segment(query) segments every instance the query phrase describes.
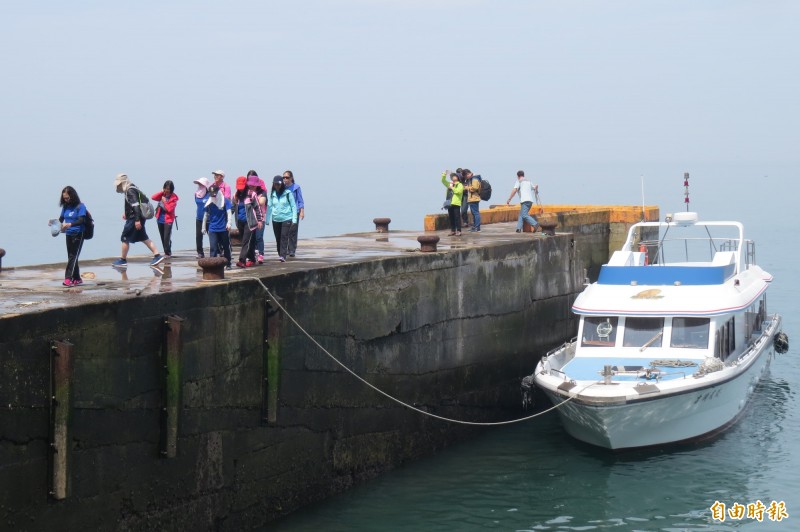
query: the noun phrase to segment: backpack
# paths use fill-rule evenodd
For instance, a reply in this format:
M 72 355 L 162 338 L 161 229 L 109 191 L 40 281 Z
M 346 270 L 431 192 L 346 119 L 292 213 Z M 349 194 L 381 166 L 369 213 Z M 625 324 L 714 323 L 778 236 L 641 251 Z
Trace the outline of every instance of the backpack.
M 93 238 L 94 234 L 94 221 L 91 215 L 87 209 L 84 219 L 83 234 L 83 240 L 88 240 Z
M 484 201 L 488 201 L 491 197 L 492 192 L 492 188 L 490 183 L 479 175 L 474 176 L 480 180 L 480 186 L 479 193 L 480 199 Z
M 139 206 L 141 214 L 144 219 L 152 219 L 154 216 L 154 209 L 148 198 L 142 194 L 138 188 L 133 187 L 136 188 L 139 199 Z

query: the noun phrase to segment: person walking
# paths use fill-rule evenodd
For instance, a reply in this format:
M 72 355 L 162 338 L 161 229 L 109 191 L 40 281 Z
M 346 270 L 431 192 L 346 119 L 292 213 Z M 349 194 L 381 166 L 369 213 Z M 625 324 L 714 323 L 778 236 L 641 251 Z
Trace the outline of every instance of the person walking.
M 68 260 L 65 271 L 63 286 L 68 287 L 82 285 L 78 260 L 84 240 L 84 225 L 87 218 L 87 211 L 85 206 L 81 201 L 75 189 L 71 186 L 65 186 L 61 193 L 60 200 L 61 213 L 59 217 L 60 231 L 65 234 Z
M 256 262 L 256 230 L 263 228 L 264 217 L 259 202 L 260 181 L 258 176 L 251 176 L 246 179 L 247 189 L 241 201 L 244 204 L 246 221 L 243 227 L 243 233 L 241 237 L 242 244 L 238 261 L 236 265 L 241 268 L 254 266 Z
M 231 268 L 232 256 L 229 232 L 233 225 L 233 220 L 232 205 L 229 199 L 225 198 L 221 191 L 215 183 L 209 187 L 209 193 L 206 201 L 203 224 L 203 232 L 209 234 L 210 250 L 210 257 L 217 257 L 221 253 L 227 259 L 226 268 Z
M 299 221 L 304 219 L 304 201 L 300 185 L 296 184 L 291 170 L 286 170 L 283 174 L 283 179 L 285 187 L 294 194 L 297 211 L 297 222 L 292 224 L 289 236 L 288 253 L 288 257 L 295 257 L 298 239 Z
M 196 213 L 196 250 L 198 259 L 205 257 L 203 245 L 203 222 L 205 211 L 205 207 L 208 197 L 208 189 L 211 183 L 205 176 L 193 181 L 198 187 L 195 193 Z
M 132 183 L 126 174 L 118 174 L 114 182 L 117 192 L 124 195 L 124 214 L 125 224 L 121 236 L 121 256 L 111 264 L 119 269 L 127 268 L 127 257 L 131 243 L 142 242 L 153 252 L 153 258 L 150 262 L 150 266 L 155 266 L 165 260 L 147 234 L 145 227 L 145 220 L 140 205 L 143 197 L 146 202 L 148 198 Z
M 229 200 L 231 199 L 232 193 L 230 186 L 224 181 L 225 173 L 223 170 L 216 170 L 212 172 L 214 184 L 218 186 L 224 197 Z
M 447 180 L 447 171 L 442 173 L 441 180 L 443 185 L 448 188 L 448 195 L 450 203 L 447 207 L 451 230 L 448 236 L 461 236 L 461 213 L 460 213 L 464 187 L 456 173 L 450 173 L 450 181 Z
M 479 208 L 480 202 L 481 200 L 480 195 L 481 179 L 473 174 L 469 169 L 463 169 L 464 183 L 465 188 L 468 190 L 468 205 L 473 217 L 473 225 L 469 232 L 480 232 L 481 228 L 481 218 Z
M 517 172 L 517 180 L 506 203 L 508 206 L 515 194 L 518 194 L 520 199 L 520 211 L 516 228 L 517 233 L 521 232 L 523 228 L 523 222 L 526 221 L 531 225 L 534 233 L 541 229 L 535 217 L 530 215 L 529 213 L 534 201 L 535 192 L 538 192 L 538 185 L 533 184 L 525 178 L 524 171 L 521 170 Z
M 297 222 L 297 209 L 294 196 L 284 185 L 284 181 L 282 176 L 274 176 L 273 181 L 272 190 L 269 197 L 269 218 L 272 222 L 274 235 L 276 240 L 276 246 L 280 261 L 285 262 L 288 251 L 289 234 L 291 229 L 292 224 Z
M 174 192 L 174 183 L 170 180 L 166 180 L 162 188 L 162 190 L 152 195 L 151 199 L 158 202 L 155 215 L 165 256 L 170 259 L 172 255 L 171 244 L 171 236 L 173 225 L 176 221 L 176 208 L 179 198 Z
M 258 203 L 262 213 L 265 222 L 260 228 L 255 230 L 256 244 L 256 256 L 258 264 L 263 264 L 264 244 L 264 233 L 266 225 L 267 213 L 268 191 L 265 182 L 260 178 L 255 170 L 249 170 L 247 174 L 247 178 L 254 177 L 258 179 Z

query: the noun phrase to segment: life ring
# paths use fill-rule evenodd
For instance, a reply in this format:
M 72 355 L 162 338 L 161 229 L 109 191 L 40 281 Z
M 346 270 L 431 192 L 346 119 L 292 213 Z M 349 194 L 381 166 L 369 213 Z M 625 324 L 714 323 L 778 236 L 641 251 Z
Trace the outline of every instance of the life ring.
M 787 352 L 789 348 L 789 343 L 788 336 L 785 332 L 781 331 L 774 337 L 774 347 L 776 352 L 782 354 Z

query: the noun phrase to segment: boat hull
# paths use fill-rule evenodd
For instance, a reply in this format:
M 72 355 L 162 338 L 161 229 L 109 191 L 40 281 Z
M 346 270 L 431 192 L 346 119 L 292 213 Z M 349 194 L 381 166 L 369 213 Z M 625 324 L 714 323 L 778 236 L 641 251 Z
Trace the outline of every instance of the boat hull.
M 705 377 L 696 380 L 696 386 L 673 393 L 659 392 L 631 400 L 621 399 L 617 401 L 585 395 L 579 391 L 573 395 L 536 381 L 555 406 L 566 431 L 575 438 L 590 444 L 615 450 L 668 444 L 704 438 L 721 431 L 733 424 L 742 413 L 759 380 L 767 369 L 774 354 L 773 339 L 779 328 L 779 318 L 747 356 L 733 368 L 729 368 L 724 380 Z M 581 390 L 583 386 L 592 386 L 591 382 L 579 383 L 573 390 Z

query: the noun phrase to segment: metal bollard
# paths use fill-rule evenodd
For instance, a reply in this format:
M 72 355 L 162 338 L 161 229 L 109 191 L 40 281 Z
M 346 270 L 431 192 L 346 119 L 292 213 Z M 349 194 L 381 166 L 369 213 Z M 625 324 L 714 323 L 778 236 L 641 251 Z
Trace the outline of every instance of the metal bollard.
M 376 231 L 380 233 L 389 233 L 389 225 L 392 219 L 388 218 L 376 218 L 372 220 L 374 221 L 376 227 Z
M 224 273 L 227 260 L 225 257 L 208 257 L 204 258 L 198 259 L 198 264 L 203 271 L 202 280 L 221 280 L 225 278 Z
M 420 235 L 417 239 L 421 246 L 420 250 L 423 252 L 437 252 L 437 244 L 441 238 L 435 235 Z

